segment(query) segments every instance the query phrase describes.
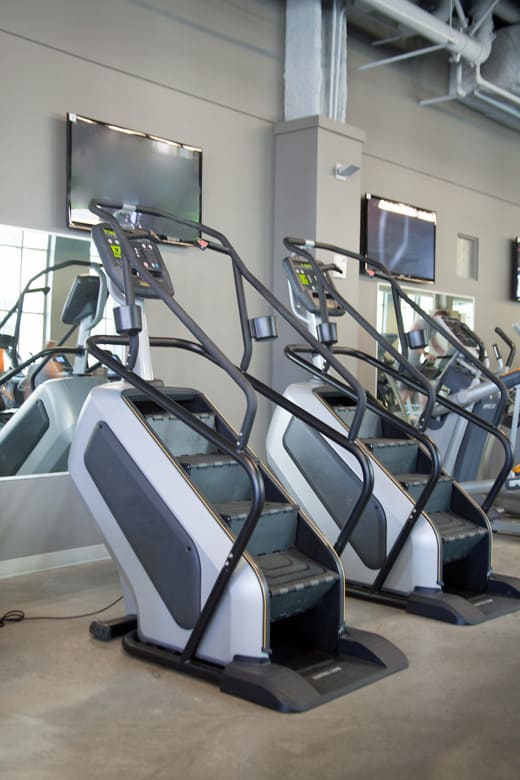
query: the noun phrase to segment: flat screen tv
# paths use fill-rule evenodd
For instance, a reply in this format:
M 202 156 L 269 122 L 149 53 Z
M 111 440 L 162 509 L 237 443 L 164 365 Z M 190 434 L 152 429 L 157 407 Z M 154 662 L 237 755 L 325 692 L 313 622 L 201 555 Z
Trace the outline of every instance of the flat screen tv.
M 417 282 L 435 282 L 435 257 L 436 213 L 432 211 L 366 193 L 362 207 L 362 228 L 361 232 L 362 242 L 361 253 L 382 263 L 395 278 Z M 369 272 L 369 263 L 364 270 Z
M 200 148 L 70 113 L 67 116 L 68 139 L 67 166 L 67 199 L 69 227 L 88 229 L 99 220 L 87 207 L 91 198 L 125 204 L 125 208 L 116 215 L 121 223 L 152 230 L 166 243 L 191 244 L 199 237 L 198 231 L 168 221 L 135 214 L 135 205 L 147 205 L 196 221 L 201 220 L 201 194 L 202 152 Z
M 520 235 L 511 241 L 511 297 L 513 301 L 520 301 Z

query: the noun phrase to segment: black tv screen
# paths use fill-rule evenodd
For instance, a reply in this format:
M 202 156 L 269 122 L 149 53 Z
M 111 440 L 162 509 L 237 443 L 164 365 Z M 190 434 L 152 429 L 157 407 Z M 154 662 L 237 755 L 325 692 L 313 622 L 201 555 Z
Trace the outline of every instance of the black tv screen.
M 517 236 L 512 242 L 511 269 L 511 298 L 515 301 L 520 301 L 520 236 Z
M 422 282 L 433 282 L 435 278 L 435 251 L 436 217 L 435 212 L 373 195 L 367 194 L 364 199 L 362 214 L 362 253 L 367 256 L 382 263 L 391 274 L 400 279 Z
M 68 113 L 68 171 L 67 194 L 69 227 L 88 229 L 99 220 L 88 208 L 89 201 L 94 198 L 108 202 L 125 204 L 125 208 L 116 215 L 121 223 L 152 230 L 166 243 L 192 244 L 199 236 L 198 231 L 172 222 L 135 213 L 135 206 L 144 205 L 159 209 L 196 221 L 201 220 L 201 192 L 202 152 L 200 148 Z

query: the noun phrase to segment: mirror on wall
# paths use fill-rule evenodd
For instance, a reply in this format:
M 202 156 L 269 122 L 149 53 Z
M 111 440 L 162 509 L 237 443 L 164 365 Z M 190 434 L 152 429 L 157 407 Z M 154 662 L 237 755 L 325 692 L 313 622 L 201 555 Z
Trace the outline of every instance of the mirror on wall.
M 475 316 L 475 299 L 470 296 L 440 292 L 429 289 L 402 287 L 407 296 L 427 313 L 433 316 L 438 312 L 444 312 L 457 317 L 473 329 Z M 418 415 L 424 399 L 415 397 L 379 370 L 377 377 L 377 397 L 387 406 L 404 417 L 412 420 Z M 397 325 L 390 284 L 379 283 L 377 294 L 377 329 L 390 343 L 399 349 Z M 405 333 L 420 327 L 420 317 L 411 306 L 403 302 L 401 311 Z M 436 344 L 435 352 L 442 352 L 442 344 Z M 385 360 L 384 350 L 379 352 L 378 359 Z
M 65 347 L 76 347 L 77 331 L 67 336 L 72 327 L 62 321 L 63 306 L 78 275 L 95 275 L 95 270 L 74 264 L 51 273 L 46 270 L 67 261 L 100 262 L 96 250 L 88 237 L 76 237 L 16 226 L 0 225 L 0 267 L 2 274 L 2 284 L 0 288 L 0 376 L 5 374 L 17 364 L 21 364 L 48 346 L 59 344 Z M 0 425 L 8 422 L 30 393 L 28 378 L 32 367 L 28 367 L 0 387 Z M 98 333 L 114 333 L 113 313 L 109 307 L 93 332 Z M 64 365 L 67 370 L 73 367 L 64 355 Z

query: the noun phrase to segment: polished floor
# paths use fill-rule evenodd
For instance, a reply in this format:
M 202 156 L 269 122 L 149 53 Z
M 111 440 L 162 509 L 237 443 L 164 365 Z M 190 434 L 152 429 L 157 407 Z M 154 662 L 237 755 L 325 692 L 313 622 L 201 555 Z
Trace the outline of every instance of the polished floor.
M 457 627 L 408 615 L 402 611 L 349 599 L 349 623 L 384 634 L 407 654 L 410 668 L 324 706 L 301 715 L 282 715 L 224 695 L 211 685 L 145 663 L 125 655 L 119 643 L 101 644 L 88 636 L 89 619 L 9 623 L 0 629 L 0 777 L 4 780 L 113 780 L 195 780 L 354 779 L 487 780 L 516 780 L 520 775 L 520 612 L 475 627 Z M 11 608 L 22 608 L 28 616 L 75 614 L 105 606 L 120 594 L 113 563 L 106 561 L 0 580 L 0 614 Z M 520 576 L 520 538 L 497 537 L 494 551 L 495 571 Z M 121 612 L 118 604 L 106 616 Z

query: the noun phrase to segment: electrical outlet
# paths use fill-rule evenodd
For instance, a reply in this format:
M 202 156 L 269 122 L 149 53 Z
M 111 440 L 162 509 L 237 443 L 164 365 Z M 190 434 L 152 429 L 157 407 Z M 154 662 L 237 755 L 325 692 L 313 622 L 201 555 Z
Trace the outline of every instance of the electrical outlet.
M 347 259 L 344 255 L 334 254 L 333 257 L 333 264 L 341 270 L 337 271 L 332 271 L 332 276 L 336 278 L 340 278 L 347 279 Z

